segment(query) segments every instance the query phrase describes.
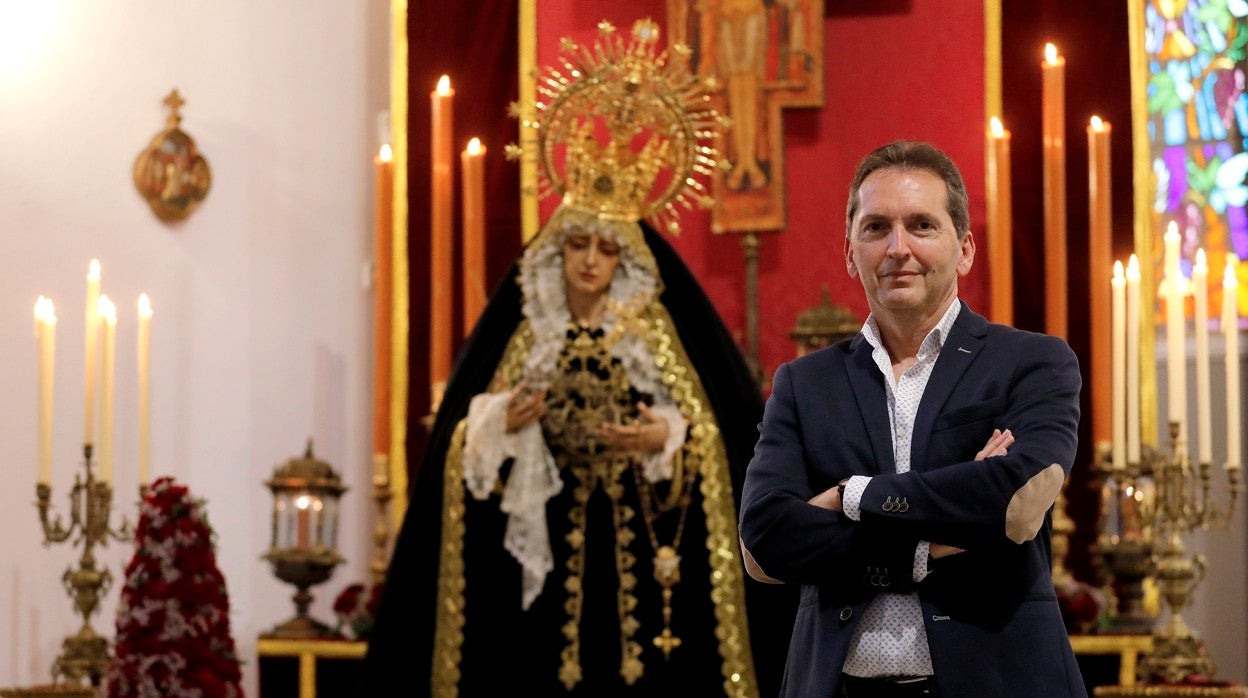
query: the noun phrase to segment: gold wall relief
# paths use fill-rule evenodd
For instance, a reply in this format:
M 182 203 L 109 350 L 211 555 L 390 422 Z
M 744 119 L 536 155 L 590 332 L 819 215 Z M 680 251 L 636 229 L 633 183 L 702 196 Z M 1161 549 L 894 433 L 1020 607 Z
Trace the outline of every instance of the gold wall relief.
M 189 216 L 206 196 L 211 186 L 211 172 L 207 162 L 199 152 L 194 140 L 180 128 L 181 119 L 180 108 L 186 103 L 175 88 L 163 102 L 170 110 L 165 129 L 157 134 L 136 159 L 133 176 L 136 187 L 158 218 L 167 222 L 180 221 Z

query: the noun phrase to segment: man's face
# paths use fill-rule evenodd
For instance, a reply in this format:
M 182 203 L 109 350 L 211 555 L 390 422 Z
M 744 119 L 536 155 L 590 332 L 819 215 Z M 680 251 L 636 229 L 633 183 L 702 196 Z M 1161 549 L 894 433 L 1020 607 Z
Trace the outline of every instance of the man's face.
M 923 169 L 890 167 L 877 170 L 866 177 L 858 191 L 859 205 L 845 244 L 845 255 L 849 276 L 860 279 L 872 311 L 876 313 L 930 314 L 942 309 L 957 293 L 957 278 L 969 272 L 974 256 L 974 244 L 970 232 L 960 241 L 946 207 L 947 186 L 938 175 Z

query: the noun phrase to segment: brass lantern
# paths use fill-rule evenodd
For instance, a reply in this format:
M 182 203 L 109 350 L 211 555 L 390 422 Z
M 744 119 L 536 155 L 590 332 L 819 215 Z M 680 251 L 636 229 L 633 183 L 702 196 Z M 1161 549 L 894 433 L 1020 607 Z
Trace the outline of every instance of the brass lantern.
M 293 598 L 297 614 L 263 635 L 270 638 L 301 639 L 333 636 L 331 627 L 308 616 L 308 607 L 313 597 L 307 588 L 324 582 L 330 577 L 335 566 L 344 561 L 337 549 L 339 498 L 347 489 L 327 462 L 315 459 L 310 438 L 303 457 L 290 459 L 276 469 L 272 477 L 265 483 L 273 492 L 272 538 L 269 550 L 263 557 L 272 563 L 275 577 L 298 588 Z
M 863 324 L 846 307 L 831 305 L 829 291 L 826 285 L 822 288 L 822 303 L 804 310 L 798 314 L 795 326 L 788 336 L 796 342 L 797 356 L 801 356 L 810 351 L 828 346 L 858 333 Z

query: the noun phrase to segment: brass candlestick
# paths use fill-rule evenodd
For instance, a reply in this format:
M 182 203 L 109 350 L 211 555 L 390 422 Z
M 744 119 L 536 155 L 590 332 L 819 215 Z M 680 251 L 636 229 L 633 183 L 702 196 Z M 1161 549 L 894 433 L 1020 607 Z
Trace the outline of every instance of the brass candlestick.
M 1148 683 L 1179 684 L 1195 676 L 1212 678 L 1217 666 L 1202 650 L 1200 639 L 1185 622 L 1181 614 L 1204 575 L 1207 567 L 1204 555 L 1188 556 L 1182 536 L 1198 528 L 1208 530 L 1225 528 L 1236 506 L 1242 487 L 1239 467 L 1227 464 L 1228 500 L 1223 508 L 1212 495 L 1210 462 L 1191 464 L 1178 420 L 1169 421 L 1170 450 L 1144 449 L 1139 463 L 1126 463 L 1123 469 L 1106 472 L 1116 480 L 1121 508 L 1121 535 L 1103 538 L 1106 561 L 1115 574 L 1125 574 L 1130 581 L 1152 574 L 1156 577 L 1162 596 L 1170 612 L 1167 620 L 1152 630 L 1152 650 L 1139 668 Z M 1125 600 L 1132 615 L 1124 621 L 1143 623 L 1143 613 L 1135 614 L 1137 595 L 1130 594 L 1119 598 L 1120 607 Z M 1152 483 L 1152 497 L 1145 495 L 1147 483 Z
M 66 541 L 76 534 L 73 544 L 81 543 L 83 549 L 77 569 L 68 568 L 62 577 L 62 581 L 84 623 L 76 634 L 66 637 L 63 642 L 63 650 L 52 666 L 53 678 L 63 677 L 79 684 L 84 677 L 97 686 L 108 664 L 108 641 L 91 627 L 90 618 L 98 609 L 100 599 L 111 588 L 112 576 L 107 568 L 97 568 L 93 550 L 96 545 L 106 545 L 109 537 L 122 541 L 132 540 L 132 528 L 123 515 L 120 527 L 115 530 L 109 526 L 112 510 L 112 486 L 107 482 L 97 481 L 93 471 L 92 444 L 84 444 L 83 475 L 76 474 L 70 494 L 70 520 L 68 526 L 63 525 L 60 515 L 50 512 L 51 486 L 44 483 L 36 483 L 39 514 L 43 530 L 45 546 Z
M 1115 470 L 1108 448 L 1103 450 L 1096 462 L 1096 473 L 1100 487 L 1107 495 L 1102 500 L 1100 531 L 1093 549 L 1099 557 L 1101 567 L 1108 576 L 1112 602 L 1110 619 L 1102 631 L 1107 634 L 1152 634 L 1156 620 L 1144 609 L 1144 582 L 1155 570 L 1151 529 L 1146 527 L 1146 519 L 1151 520 L 1155 489 L 1152 479 L 1152 465 L 1145 467 L 1139 462 L 1128 462 Z M 1149 446 L 1143 444 L 1140 461 L 1151 465 L 1161 456 Z M 1105 522 L 1114 521 L 1114 530 L 1108 530 Z

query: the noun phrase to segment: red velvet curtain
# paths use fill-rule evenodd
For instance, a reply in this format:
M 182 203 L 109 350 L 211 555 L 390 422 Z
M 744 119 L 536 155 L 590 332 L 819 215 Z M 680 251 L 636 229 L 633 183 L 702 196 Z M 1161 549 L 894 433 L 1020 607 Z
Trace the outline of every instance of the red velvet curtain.
M 469 0 L 449 3 L 414 0 L 408 4 L 407 32 L 408 50 L 408 225 L 410 325 L 409 342 L 409 393 L 407 443 L 409 482 L 414 482 L 429 432 L 423 421 L 430 409 L 429 347 L 430 281 L 430 119 L 429 96 L 441 75 L 449 75 L 454 89 L 454 141 L 457 154 L 471 137 L 479 137 L 487 149 L 485 160 L 486 283 L 488 292 L 504 273 L 521 244 L 519 212 L 519 167 L 504 159 L 504 146 L 518 139 L 518 123 L 507 115 L 507 105 L 518 99 L 518 3 L 513 0 Z M 454 251 L 454 351 L 458 352 L 462 320 L 461 273 L 462 246 L 457 238 Z M 460 174 L 456 163 L 455 230 L 460 231 Z

